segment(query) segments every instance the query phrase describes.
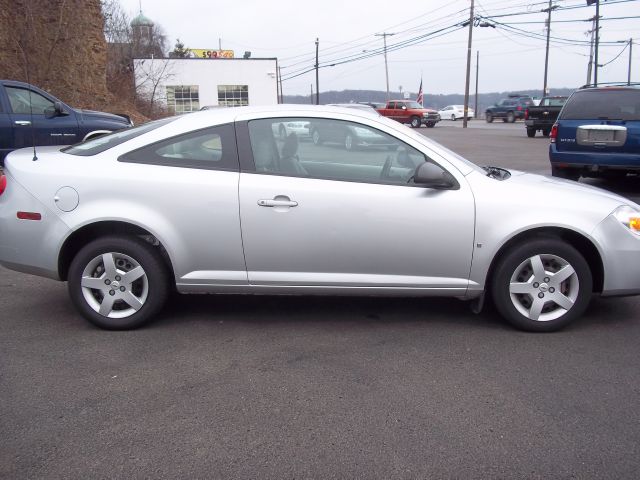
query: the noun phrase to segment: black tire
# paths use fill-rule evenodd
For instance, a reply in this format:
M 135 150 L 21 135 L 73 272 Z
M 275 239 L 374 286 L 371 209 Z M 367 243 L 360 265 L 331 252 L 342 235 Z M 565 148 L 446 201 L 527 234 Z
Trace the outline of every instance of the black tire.
M 68 276 L 68 289 L 72 301 L 81 314 L 91 323 L 101 328 L 109 330 L 125 330 L 137 328 L 151 320 L 162 308 L 170 292 L 169 277 L 166 266 L 158 249 L 138 237 L 113 235 L 100 238 L 89 243 L 78 252 L 71 263 Z M 124 315 L 123 318 L 114 318 L 100 313 L 96 308 L 102 307 L 108 294 L 115 298 L 108 312 L 109 315 Z M 126 283 L 126 271 L 130 272 L 141 266 L 143 275 L 131 283 Z M 82 287 L 83 275 L 99 280 L 100 287 L 92 288 Z M 110 256 L 114 263 L 112 273 L 107 272 L 106 262 L 99 259 L 101 255 Z M 137 310 L 129 303 L 134 296 L 139 302 Z M 101 286 L 103 277 L 105 286 Z
M 529 240 L 517 245 L 502 255 L 494 271 L 491 281 L 491 291 L 495 306 L 502 316 L 515 327 L 529 332 L 552 332 L 563 328 L 583 314 L 587 307 L 592 296 L 593 280 L 588 264 L 582 255 L 571 245 L 558 239 L 542 237 L 534 240 Z M 572 273 L 562 281 L 554 281 L 554 275 L 564 276 L 560 269 L 569 266 Z M 534 262 L 538 267 L 538 274 L 534 273 Z M 521 293 L 516 290 L 521 290 L 529 293 Z
M 542 131 L 542 135 L 545 137 L 549 137 L 550 133 L 550 129 L 543 129 Z
M 435 122 L 427 122 L 426 125 L 427 128 L 434 128 L 436 124 Z
M 579 169 L 567 168 L 560 168 L 553 165 L 551 167 L 552 176 L 569 180 L 578 181 L 581 175 Z
M 508 121 L 508 119 L 506 117 L 502 117 L 502 119 L 503 123 L 507 123 Z
M 456 114 L 452 114 L 451 116 L 451 120 L 454 121 L 458 120 L 457 119 L 455 115 Z
M 530 139 L 531 138 L 535 137 L 536 133 L 536 129 L 531 127 L 527 127 L 526 129 L 527 135 Z
M 494 119 L 492 114 L 487 112 L 485 115 L 485 119 L 487 123 L 492 123 Z
M 513 111 L 511 111 L 507 113 L 506 121 L 509 123 L 514 123 L 516 119 L 515 115 Z
M 410 124 L 412 128 L 419 128 L 421 124 L 421 119 L 418 117 L 416 116 L 412 116 L 410 120 Z

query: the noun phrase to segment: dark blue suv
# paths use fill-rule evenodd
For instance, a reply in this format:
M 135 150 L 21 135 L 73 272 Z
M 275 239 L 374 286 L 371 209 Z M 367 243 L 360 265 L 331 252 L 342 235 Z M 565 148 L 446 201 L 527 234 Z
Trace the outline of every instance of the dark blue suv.
M 640 173 L 640 88 L 634 84 L 626 86 L 584 87 L 571 94 L 551 131 L 551 141 L 549 154 L 553 176 L 576 180 L 582 177 L 622 178 L 628 173 Z
M 7 154 L 11 151 L 22 147 L 74 144 L 93 137 L 132 126 L 132 122 L 127 116 L 87 110 L 74 109 L 39 88 L 23 82 L 7 80 L 0 80 L 0 165 L 2 165 Z

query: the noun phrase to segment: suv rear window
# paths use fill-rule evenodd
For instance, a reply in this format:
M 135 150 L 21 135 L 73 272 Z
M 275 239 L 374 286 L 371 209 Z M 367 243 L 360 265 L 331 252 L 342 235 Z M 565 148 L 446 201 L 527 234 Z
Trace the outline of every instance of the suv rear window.
M 632 89 L 612 89 L 605 88 L 601 89 L 587 90 L 575 92 L 569 99 L 565 105 L 558 119 L 583 120 L 594 120 L 598 119 L 609 120 L 640 120 L 640 90 Z
M 62 150 L 63 152 L 74 155 L 83 156 L 91 156 L 102 152 L 136 137 L 160 127 L 172 121 L 177 120 L 175 116 L 145 123 L 135 127 L 121 130 L 73 145 Z

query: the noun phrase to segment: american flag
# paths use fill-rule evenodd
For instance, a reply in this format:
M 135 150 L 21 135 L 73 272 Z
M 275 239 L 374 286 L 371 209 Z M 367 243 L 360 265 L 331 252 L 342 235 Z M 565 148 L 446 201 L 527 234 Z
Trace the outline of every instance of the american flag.
M 423 93 L 422 82 L 422 78 L 421 80 L 416 102 L 423 106 Z

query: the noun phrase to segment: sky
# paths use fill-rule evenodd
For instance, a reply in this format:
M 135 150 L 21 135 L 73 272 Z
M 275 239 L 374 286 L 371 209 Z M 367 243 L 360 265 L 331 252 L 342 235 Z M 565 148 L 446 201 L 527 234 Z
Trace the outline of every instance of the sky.
M 310 94 L 311 84 L 315 86 L 315 40 L 319 39 L 319 75 L 320 91 L 354 89 L 386 90 L 386 83 L 382 33 L 394 34 L 386 37 L 390 91 L 417 92 L 422 78 L 424 93 L 437 94 L 464 93 L 469 28 L 460 25 L 469 19 L 470 0 L 324 0 L 320 1 L 288 0 L 239 0 L 233 1 L 181 0 L 179 4 L 157 0 L 119 0 L 123 8 L 132 17 L 138 14 L 141 6 L 144 14 L 163 28 L 172 47 L 178 37 L 188 48 L 217 49 L 220 42 L 223 49 L 234 50 L 237 58 L 250 50 L 252 57 L 277 58 L 281 70 L 284 94 Z M 497 28 L 477 26 L 473 28 L 471 75 L 471 94 L 475 88 L 476 52 L 479 52 L 478 91 L 482 93 L 543 88 L 545 55 L 545 23 L 548 0 L 475 0 L 475 15 L 485 17 L 477 21 L 493 24 Z M 595 16 L 595 5 L 587 6 L 585 0 L 554 0 L 551 22 L 551 41 L 549 54 L 548 87 L 553 88 L 575 88 L 586 83 L 590 49 L 591 18 Z M 629 55 L 629 39 L 633 38 L 631 81 L 640 82 L 640 0 L 600 0 L 601 17 L 598 82 L 627 81 Z

